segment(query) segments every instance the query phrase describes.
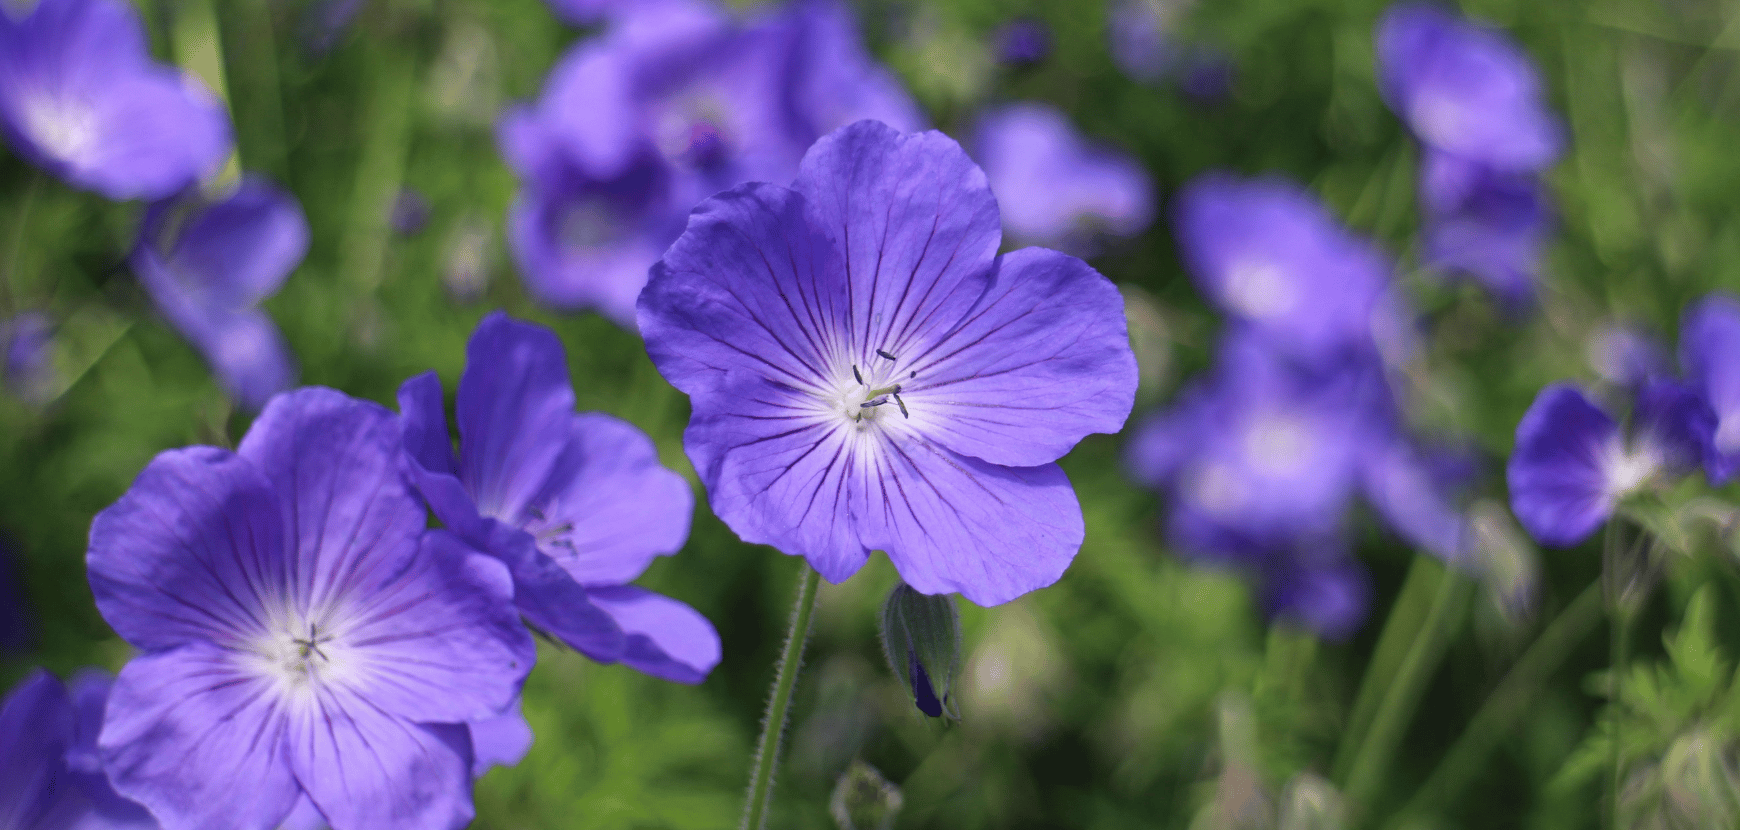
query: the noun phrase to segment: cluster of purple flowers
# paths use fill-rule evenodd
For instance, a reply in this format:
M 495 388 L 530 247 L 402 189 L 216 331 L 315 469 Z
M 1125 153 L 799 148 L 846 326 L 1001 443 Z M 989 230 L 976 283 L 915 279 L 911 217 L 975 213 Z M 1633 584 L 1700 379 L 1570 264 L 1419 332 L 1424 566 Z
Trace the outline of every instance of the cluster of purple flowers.
M 1711 486 L 1725 484 L 1740 474 L 1740 299 L 1715 293 L 1686 310 L 1680 330 L 1679 361 L 1684 378 L 1674 378 L 1661 368 L 1652 369 L 1623 391 L 1634 401 L 1625 427 L 1583 387 L 1562 383 L 1541 390 L 1519 423 L 1507 473 L 1512 508 L 1526 530 L 1540 543 L 1555 546 L 1577 545 L 1608 521 L 1625 498 L 1653 485 L 1672 481 L 1702 467 Z
M 251 411 L 294 382 L 295 368 L 275 325 L 256 305 L 274 293 L 303 258 L 309 229 L 293 196 L 251 175 L 237 182 L 212 182 L 232 150 L 230 125 L 223 105 L 195 78 L 149 59 L 145 30 L 135 10 L 123 0 L 42 0 L 31 5 L 0 9 L 0 130 L 18 154 L 72 185 L 115 200 L 144 199 L 150 203 L 129 263 L 163 315 L 203 354 L 229 395 Z
M 1362 494 L 1404 539 L 1450 562 L 1467 558 L 1466 524 L 1449 497 L 1459 473 L 1454 455 L 1424 448 L 1404 428 L 1387 361 L 1405 346 L 1406 314 L 1392 288 L 1392 263 L 1369 242 L 1346 231 L 1312 195 L 1281 179 L 1208 174 L 1189 185 L 1176 201 L 1176 232 L 1188 268 L 1204 294 L 1228 319 L 1213 372 L 1139 427 L 1128 452 L 1129 467 L 1136 480 L 1172 493 L 1168 532 L 1174 546 L 1191 556 L 1244 569 L 1259 579 L 1269 612 L 1332 636 L 1345 635 L 1363 618 L 1368 592 L 1363 572 L 1347 551 L 1346 514 L 1353 495 Z
M 27 828 L 98 827 L 460 827 L 471 819 L 470 782 L 491 764 L 516 762 L 532 739 L 517 711 L 519 686 L 536 658 L 526 623 L 602 662 L 620 662 L 664 679 L 698 683 L 720 659 L 719 641 L 709 622 L 683 603 L 630 585 L 656 556 L 673 552 L 686 538 L 693 498 L 680 476 L 660 466 L 651 442 L 634 428 L 604 415 L 576 413 L 564 355 L 554 334 L 497 313 L 484 318 L 473 337 L 457 397 L 458 453 L 447 431 L 440 382 L 432 373 L 411 379 L 401 392 L 402 415 L 329 389 L 309 387 L 273 396 L 235 451 L 201 446 L 163 452 L 149 464 L 123 497 L 93 520 L 87 559 L 92 589 L 101 614 L 140 654 L 97 692 L 75 683 L 76 719 L 54 679 L 39 675 L 14 694 L 0 720 L 0 762 L 25 768 L 0 787 L 0 812 Z M 78 823 L 72 818 L 112 807 L 120 812 Z M 428 528 L 431 509 L 446 527 Z
M 1426 264 L 1472 277 L 1513 308 L 1532 303 L 1543 250 L 1554 220 L 1542 174 L 1564 152 L 1564 128 L 1545 104 L 1538 74 L 1525 52 L 1499 32 L 1461 18 L 1431 3 L 1407 2 L 1389 9 L 1377 26 L 1377 47 L 1381 93 L 1420 143 L 1423 152 L 1418 192 L 1423 215 L 1423 257 Z

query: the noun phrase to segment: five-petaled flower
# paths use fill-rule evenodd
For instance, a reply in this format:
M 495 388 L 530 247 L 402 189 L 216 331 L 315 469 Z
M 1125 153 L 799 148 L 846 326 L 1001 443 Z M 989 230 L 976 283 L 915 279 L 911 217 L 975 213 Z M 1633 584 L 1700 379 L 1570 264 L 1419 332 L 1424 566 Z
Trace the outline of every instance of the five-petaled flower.
M 862 121 L 833 132 L 811 147 L 791 188 L 759 183 L 740 186 L 701 203 L 684 233 L 655 268 L 640 301 L 639 327 L 662 375 L 693 399 L 685 447 L 708 491 L 714 511 L 744 539 L 804 556 L 832 583 L 847 579 L 877 548 L 886 552 L 907 584 L 924 593 L 958 592 L 981 605 L 999 604 L 1058 580 L 1085 538 L 1079 503 L 1057 460 L 1086 435 L 1120 430 L 1132 406 L 1137 373 L 1117 288 L 1085 263 L 1056 251 L 1028 248 L 999 256 L 999 211 L 983 174 L 951 139 L 934 132 L 904 135 L 879 122 Z
M 328 389 L 307 388 L 273 398 L 234 453 L 209 446 L 171 450 L 156 456 L 122 498 L 93 522 L 87 562 L 98 609 L 121 637 L 142 651 L 118 674 L 97 748 L 117 792 L 143 804 L 166 826 L 180 828 L 265 828 L 277 826 L 305 794 L 333 828 L 459 827 L 471 819 L 472 742 L 467 724 L 496 718 L 510 707 L 534 658 L 533 642 L 512 608 L 510 574 L 497 560 L 472 550 L 447 531 L 426 529 L 426 512 L 402 479 L 399 420 L 387 410 Z
M 720 640 L 709 621 L 682 602 L 627 584 L 642 574 L 655 557 L 675 552 L 687 537 L 694 500 L 688 484 L 677 473 L 660 466 L 654 444 L 634 426 L 602 413 L 577 413 L 561 343 L 551 331 L 495 312 L 481 321 L 468 346 L 468 363 L 459 383 L 456 411 L 460 440 L 457 459 L 447 431 L 439 379 L 433 371 L 408 380 L 398 393 L 405 424 L 405 458 L 412 477 L 440 520 L 472 544 L 504 560 L 514 575 L 516 604 L 533 626 L 601 662 L 621 662 L 655 676 L 686 683 L 700 683 L 721 657 Z

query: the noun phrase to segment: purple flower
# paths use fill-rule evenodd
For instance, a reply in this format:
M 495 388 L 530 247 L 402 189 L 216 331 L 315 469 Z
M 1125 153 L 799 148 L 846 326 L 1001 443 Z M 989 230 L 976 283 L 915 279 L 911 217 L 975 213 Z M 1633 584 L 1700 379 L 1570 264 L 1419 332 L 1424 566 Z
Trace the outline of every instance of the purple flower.
M 717 513 L 742 539 L 802 555 L 831 583 L 845 580 L 877 549 L 887 552 L 904 581 L 922 593 L 959 592 L 976 603 L 992 606 L 1057 581 L 1083 541 L 1083 522 L 1073 491 L 1055 461 L 1087 434 L 1120 430 L 1133 402 L 1136 373 L 1117 289 L 1081 260 L 1034 247 L 997 256 L 1001 238 L 997 208 L 983 174 L 952 140 L 938 133 L 905 134 L 869 120 L 837 130 L 811 147 L 792 186 L 745 184 L 701 203 L 684 234 L 658 264 L 640 300 L 640 326 L 651 356 L 665 378 L 692 398 L 692 417 L 684 442 Z
M 1043 104 L 1019 103 L 987 112 L 979 118 L 973 145 L 1000 207 L 1003 225 L 1011 236 L 1022 241 L 1080 252 L 1091 249 L 1096 231 L 1125 237 L 1142 231 L 1153 218 L 1154 190 L 1146 171 L 1133 159 L 1112 149 L 1093 145 L 1080 136 L 1063 113 Z
M 1659 476 L 1681 474 L 1696 465 L 1716 421 L 1707 404 L 1692 390 L 1673 381 L 1657 379 L 1640 389 L 1628 437 L 1616 421 L 1575 386 L 1555 383 L 1542 390 L 1520 420 L 1506 474 L 1512 509 L 1525 529 L 1541 544 L 1566 548 L 1584 540 L 1610 517 L 1620 500 Z
M 549 330 L 513 319 L 498 311 L 486 316 L 472 336 L 456 402 L 459 452 L 455 458 L 443 411 L 440 381 L 433 371 L 407 381 L 398 393 L 405 424 L 405 454 L 413 479 L 443 523 L 470 543 L 499 557 L 512 571 L 518 608 L 531 624 L 600 662 L 621 662 L 649 674 L 685 683 L 699 683 L 720 659 L 720 642 L 711 624 L 686 604 L 630 585 L 657 556 L 676 552 L 687 537 L 694 500 L 688 485 L 679 475 L 659 465 L 654 444 L 634 426 L 600 413 L 577 413 L 562 345 Z
M 998 28 L 993 37 L 998 57 L 1003 63 L 1017 65 L 1035 64 L 1043 60 L 1051 51 L 1051 33 L 1042 21 L 1030 18 L 1022 18 L 1007 22 Z
M 1536 289 L 1534 285 L 1554 219 L 1545 185 L 1533 174 L 1510 173 L 1428 148 L 1421 171 L 1420 196 L 1424 215 L 1422 259 L 1428 264 L 1471 275 L 1512 307 L 1522 308 L 1532 301 Z
M 1663 344 L 1652 334 L 1623 324 L 1611 324 L 1602 327 L 1590 336 L 1586 346 L 1589 364 L 1604 381 L 1633 391 L 1651 378 L 1670 375 L 1671 369 L 1671 355 Z M 1691 326 L 1684 326 L 1683 331 L 1691 331 Z M 1689 340 L 1688 336 L 1682 334 L 1682 340 Z
M 1563 126 L 1545 105 L 1537 72 L 1527 56 L 1516 44 L 1494 29 L 1470 22 L 1432 3 L 1403 2 L 1387 11 L 1376 28 L 1379 87 L 1390 107 L 1402 117 L 1416 137 L 1429 148 L 1477 164 L 1512 173 L 1538 172 L 1553 164 L 1564 148 Z
M 283 820 L 304 794 L 334 828 L 458 827 L 470 820 L 473 749 L 467 723 L 500 716 L 512 704 L 535 655 L 531 639 L 512 608 L 512 580 L 497 560 L 473 551 L 448 532 L 426 529 L 426 513 L 401 477 L 399 420 L 387 410 L 328 389 L 306 388 L 273 398 L 234 452 L 197 446 L 160 453 L 121 498 L 93 521 L 87 562 L 98 609 L 124 640 L 141 650 L 115 681 L 97 748 L 118 792 L 147 806 L 166 826 L 206 828 L 269 828 Z
M 0 10 L 0 127 L 15 150 L 27 159 L 73 185 L 117 200 L 164 198 L 217 168 L 231 151 L 230 127 L 223 107 L 196 79 L 150 61 L 144 27 L 132 7 L 121 0 L 40 0 L 20 18 L 10 9 Z
M 39 404 L 47 401 L 56 380 L 53 364 L 53 323 L 45 313 L 30 311 L 21 313 L 7 320 L 0 320 L 0 379 L 10 391 L 24 399 Z
M 1184 260 L 1202 292 L 1231 319 L 1250 323 L 1291 354 L 1313 358 L 1349 348 L 1369 349 L 1376 315 L 1394 313 L 1387 300 L 1391 264 L 1372 244 L 1344 229 L 1317 199 L 1293 183 L 1277 178 L 1241 179 L 1224 173 L 1210 173 L 1193 180 L 1178 197 L 1175 207 L 1176 232 Z
M 39 669 L 30 673 L 7 697 L 0 709 L 0 825 L 13 830 L 154 830 L 158 826 L 146 809 L 115 794 L 94 750 L 112 678 L 105 672 L 89 668 L 75 675 L 69 692 L 58 679 Z
M 150 207 L 128 262 L 164 316 L 203 354 L 227 393 L 245 408 L 257 411 L 270 396 L 291 386 L 296 372 L 292 358 L 272 320 L 256 306 L 276 291 L 301 261 L 309 244 L 309 226 L 295 197 L 263 180 L 249 175 L 223 199 L 207 202 L 195 191 Z
M 1688 382 L 1710 407 L 1715 420 L 1704 449 L 1703 460 L 1709 481 L 1714 485 L 1726 483 L 1740 473 L 1740 301 L 1731 295 L 1718 293 L 1708 296 L 1685 312 L 1681 327 L 1679 357 Z
M 562 58 L 536 104 L 510 110 L 497 131 L 502 151 L 526 185 L 509 218 L 509 242 L 532 291 L 541 302 L 563 309 L 595 308 L 626 327 L 634 322 L 634 300 L 645 283 L 647 269 L 681 232 L 689 209 L 704 197 L 745 181 L 789 181 L 805 148 L 828 129 L 865 116 L 916 122 L 915 107 L 889 74 L 865 56 L 848 10 L 836 3 L 802 2 L 750 25 L 737 25 L 711 4 L 658 2 L 620 19 L 602 38 L 584 42 Z
M 1356 632 L 1369 607 L 1371 590 L 1369 577 L 1361 566 L 1344 552 L 1328 556 L 1319 551 L 1315 556 L 1321 561 L 1306 563 L 1295 557 L 1287 557 L 1263 575 L 1263 602 L 1270 615 L 1279 621 L 1305 628 L 1331 640 L 1343 640 Z
M 1170 73 L 1178 62 L 1180 50 L 1172 31 L 1178 18 L 1187 10 L 1189 3 L 1172 0 L 1121 0 L 1111 9 L 1106 33 L 1113 60 L 1125 74 L 1139 81 L 1158 82 Z

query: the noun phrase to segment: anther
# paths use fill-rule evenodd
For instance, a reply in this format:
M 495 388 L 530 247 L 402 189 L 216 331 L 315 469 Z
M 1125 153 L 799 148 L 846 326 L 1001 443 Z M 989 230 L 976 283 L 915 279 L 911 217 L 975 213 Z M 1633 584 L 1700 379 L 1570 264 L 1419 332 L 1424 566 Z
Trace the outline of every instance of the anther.
M 883 405 L 889 401 L 885 398 L 879 398 L 875 400 L 863 402 L 859 404 L 861 408 L 870 408 Z
M 917 376 L 916 370 L 909 371 L 909 378 L 914 380 Z
M 852 369 L 855 380 L 861 385 L 865 385 L 857 367 L 853 364 Z
M 910 418 L 909 414 L 904 404 L 897 391 L 891 394 L 892 395 L 904 418 Z
M 882 349 L 876 349 L 875 352 L 880 356 L 888 360 L 893 361 L 899 360 L 896 356 Z

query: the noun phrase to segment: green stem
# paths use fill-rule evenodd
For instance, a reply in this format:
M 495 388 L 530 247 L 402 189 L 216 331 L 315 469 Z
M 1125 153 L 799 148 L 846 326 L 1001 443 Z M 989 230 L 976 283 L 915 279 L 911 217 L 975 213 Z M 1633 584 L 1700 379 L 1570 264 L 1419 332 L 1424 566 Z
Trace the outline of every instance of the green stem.
M 801 665 L 804 648 L 809 635 L 820 575 L 804 561 L 800 576 L 787 634 L 770 697 L 754 759 L 747 801 L 739 830 L 763 830 L 766 824 L 774 780 L 774 771 L 782 744 L 792 694 Z
M 1375 647 L 1342 735 L 1332 769 L 1332 777 L 1338 781 L 1346 781 L 1357 748 L 1362 744 L 1384 693 L 1389 687 L 1421 624 L 1423 611 L 1443 570 L 1426 557 L 1416 557 L 1399 592 Z
M 1602 590 L 1597 580 L 1567 605 L 1518 659 L 1483 704 L 1422 787 L 1391 825 L 1405 824 L 1406 819 L 1434 814 L 1457 797 L 1480 772 L 1482 764 L 1526 710 L 1543 683 L 1602 619 Z
M 230 102 L 219 22 L 210 0 L 183 0 L 174 4 L 173 34 L 172 41 L 177 63 L 200 78 L 215 96 L 228 107 Z M 239 154 L 233 146 L 224 166 L 210 184 L 214 188 L 225 187 L 240 175 Z
M 351 291 L 372 299 L 381 280 L 390 232 L 390 214 L 403 178 L 411 135 L 411 103 L 414 99 L 416 75 L 415 57 L 399 50 L 381 49 L 372 52 L 369 59 L 370 86 L 365 98 L 366 121 L 350 205 L 350 213 L 339 251 L 340 274 L 351 282 Z
M 1404 735 L 1426 683 L 1437 667 L 1452 632 L 1458 623 L 1472 583 L 1458 572 L 1440 570 L 1435 591 L 1423 621 L 1378 705 L 1369 729 L 1350 763 L 1344 789 L 1345 796 L 1356 808 L 1369 810 L 1374 792 Z
M 1629 644 L 1629 616 L 1617 607 L 1612 609 L 1610 625 L 1610 666 L 1608 682 L 1610 711 L 1617 711 L 1623 675 L 1628 658 Z M 1611 743 L 1609 792 L 1612 828 L 1619 830 L 1623 827 L 1621 816 L 1621 791 L 1623 784 L 1623 770 L 1621 752 L 1622 738 L 1620 733 L 1624 719 L 1616 716 L 1613 720 L 1613 732 Z

